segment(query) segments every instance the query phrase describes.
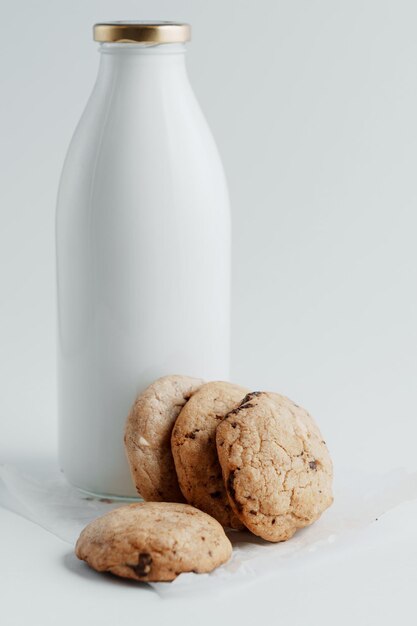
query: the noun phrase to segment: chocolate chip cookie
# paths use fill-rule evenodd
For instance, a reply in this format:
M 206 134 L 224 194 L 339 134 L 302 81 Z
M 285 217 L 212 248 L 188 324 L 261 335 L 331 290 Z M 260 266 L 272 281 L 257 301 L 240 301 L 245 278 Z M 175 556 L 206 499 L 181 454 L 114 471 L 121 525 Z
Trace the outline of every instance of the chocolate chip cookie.
M 184 572 L 202 573 L 211 571 L 229 559 L 232 552 L 232 547 L 221 526 L 216 520 L 187 504 L 151 502 L 127 505 L 113 510 L 90 523 L 82 532 L 77 542 L 75 551 L 78 558 L 87 562 L 89 566 L 98 571 L 110 572 L 118 576 L 141 581 L 171 581 Z
M 202 386 L 193 395 L 181 411 L 178 417 L 172 432 L 172 450 L 179 483 L 183 494 L 188 502 L 216 518 L 222 525 L 234 528 L 242 528 L 242 524 L 234 514 L 229 503 L 222 478 L 222 474 L 217 455 L 215 434 L 217 426 L 229 411 L 238 405 L 247 392 L 245 388 L 226 382 L 211 382 Z
M 285 397 L 275 393 L 253 392 L 246 396 L 239 407 L 229 412 L 225 419 L 218 425 L 216 435 L 218 454 L 230 503 L 235 513 L 248 529 L 264 539 L 275 542 L 289 539 L 297 529 L 308 525 L 315 521 L 332 502 L 332 463 L 325 443 L 312 417 L 304 410 Z
M 138 492 L 146 501 L 184 502 L 184 498 L 179 487 L 175 470 L 171 449 L 171 432 L 177 416 L 187 401 L 198 388 L 203 384 L 202 380 L 184 376 L 173 375 L 160 378 L 148 387 L 137 398 L 127 419 L 125 431 L 125 447 L 130 466 L 132 477 Z

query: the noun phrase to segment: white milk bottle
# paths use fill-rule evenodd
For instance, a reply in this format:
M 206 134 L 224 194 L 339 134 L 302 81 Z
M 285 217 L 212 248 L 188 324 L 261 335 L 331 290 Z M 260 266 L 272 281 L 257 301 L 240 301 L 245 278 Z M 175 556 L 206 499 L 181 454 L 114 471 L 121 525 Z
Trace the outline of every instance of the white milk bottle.
M 95 41 L 100 42 L 100 63 L 97 81 L 70 145 L 60 183 L 57 212 L 58 358 L 59 380 L 59 443 L 61 468 L 70 483 L 88 493 L 126 498 L 135 496 L 123 445 L 124 422 L 137 393 L 161 375 L 181 374 L 215 380 L 229 377 L 230 222 L 227 187 L 216 146 L 188 81 L 185 64 L 185 44 L 191 33 L 187 24 L 115 22 L 94 26 Z

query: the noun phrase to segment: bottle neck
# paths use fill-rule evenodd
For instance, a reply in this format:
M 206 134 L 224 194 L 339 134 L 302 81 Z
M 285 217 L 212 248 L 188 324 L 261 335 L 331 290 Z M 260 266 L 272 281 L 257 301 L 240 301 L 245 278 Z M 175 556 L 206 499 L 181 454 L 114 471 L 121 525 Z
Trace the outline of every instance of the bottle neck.
M 100 45 L 100 63 L 96 83 L 91 97 L 114 111 L 119 111 L 121 116 L 126 115 L 128 110 L 131 118 L 140 115 L 152 115 L 156 116 L 158 111 L 162 120 L 163 114 L 161 109 L 179 111 L 184 110 L 184 102 L 194 97 L 188 78 L 185 62 L 185 44 L 165 44 L 149 46 L 134 44 L 106 44 Z
M 186 49 L 184 44 L 179 43 L 155 45 L 120 43 L 102 43 L 99 48 L 100 54 L 100 67 L 99 74 L 115 74 L 129 78 L 133 78 L 139 74 L 144 75 L 153 74 L 155 78 L 158 74 L 181 76 L 186 77 L 185 56 Z

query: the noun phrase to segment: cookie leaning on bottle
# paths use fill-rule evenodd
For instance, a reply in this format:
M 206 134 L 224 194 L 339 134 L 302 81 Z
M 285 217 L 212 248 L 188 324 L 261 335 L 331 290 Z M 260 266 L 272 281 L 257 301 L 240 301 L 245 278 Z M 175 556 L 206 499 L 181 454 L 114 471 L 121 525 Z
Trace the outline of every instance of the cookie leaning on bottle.
M 133 481 L 139 494 L 147 501 L 185 502 L 184 498 L 179 487 L 171 450 L 171 432 L 178 414 L 187 401 L 200 387 L 204 381 L 200 379 L 177 375 L 171 375 L 160 378 L 146 388 L 137 398 L 126 421 L 124 442 Z

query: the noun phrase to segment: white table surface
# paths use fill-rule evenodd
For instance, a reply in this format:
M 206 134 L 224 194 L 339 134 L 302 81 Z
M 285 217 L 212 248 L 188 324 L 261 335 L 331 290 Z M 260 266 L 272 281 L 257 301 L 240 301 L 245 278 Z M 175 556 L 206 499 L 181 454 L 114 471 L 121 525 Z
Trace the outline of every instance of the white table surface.
M 69 545 L 42 528 L 5 508 L 0 506 L 0 547 L 1 563 L 0 586 L 1 593 L 0 622 L 3 626 L 92 624 L 125 626 L 151 623 L 158 624 L 250 624 L 321 625 L 326 624 L 351 625 L 415 624 L 417 616 L 415 595 L 417 588 L 417 501 L 406 503 L 382 516 L 379 520 L 356 535 L 351 544 L 345 544 L 342 549 L 328 551 L 299 563 L 277 563 L 276 574 L 221 593 L 208 592 L 185 598 L 161 598 L 149 586 L 127 582 L 95 573 L 75 558 Z M 9 446 L 0 457 L 8 462 L 22 463 L 22 448 L 14 450 Z M 39 449 L 39 458 L 46 455 L 46 451 Z M 1 501 L 7 505 L 4 488 Z

